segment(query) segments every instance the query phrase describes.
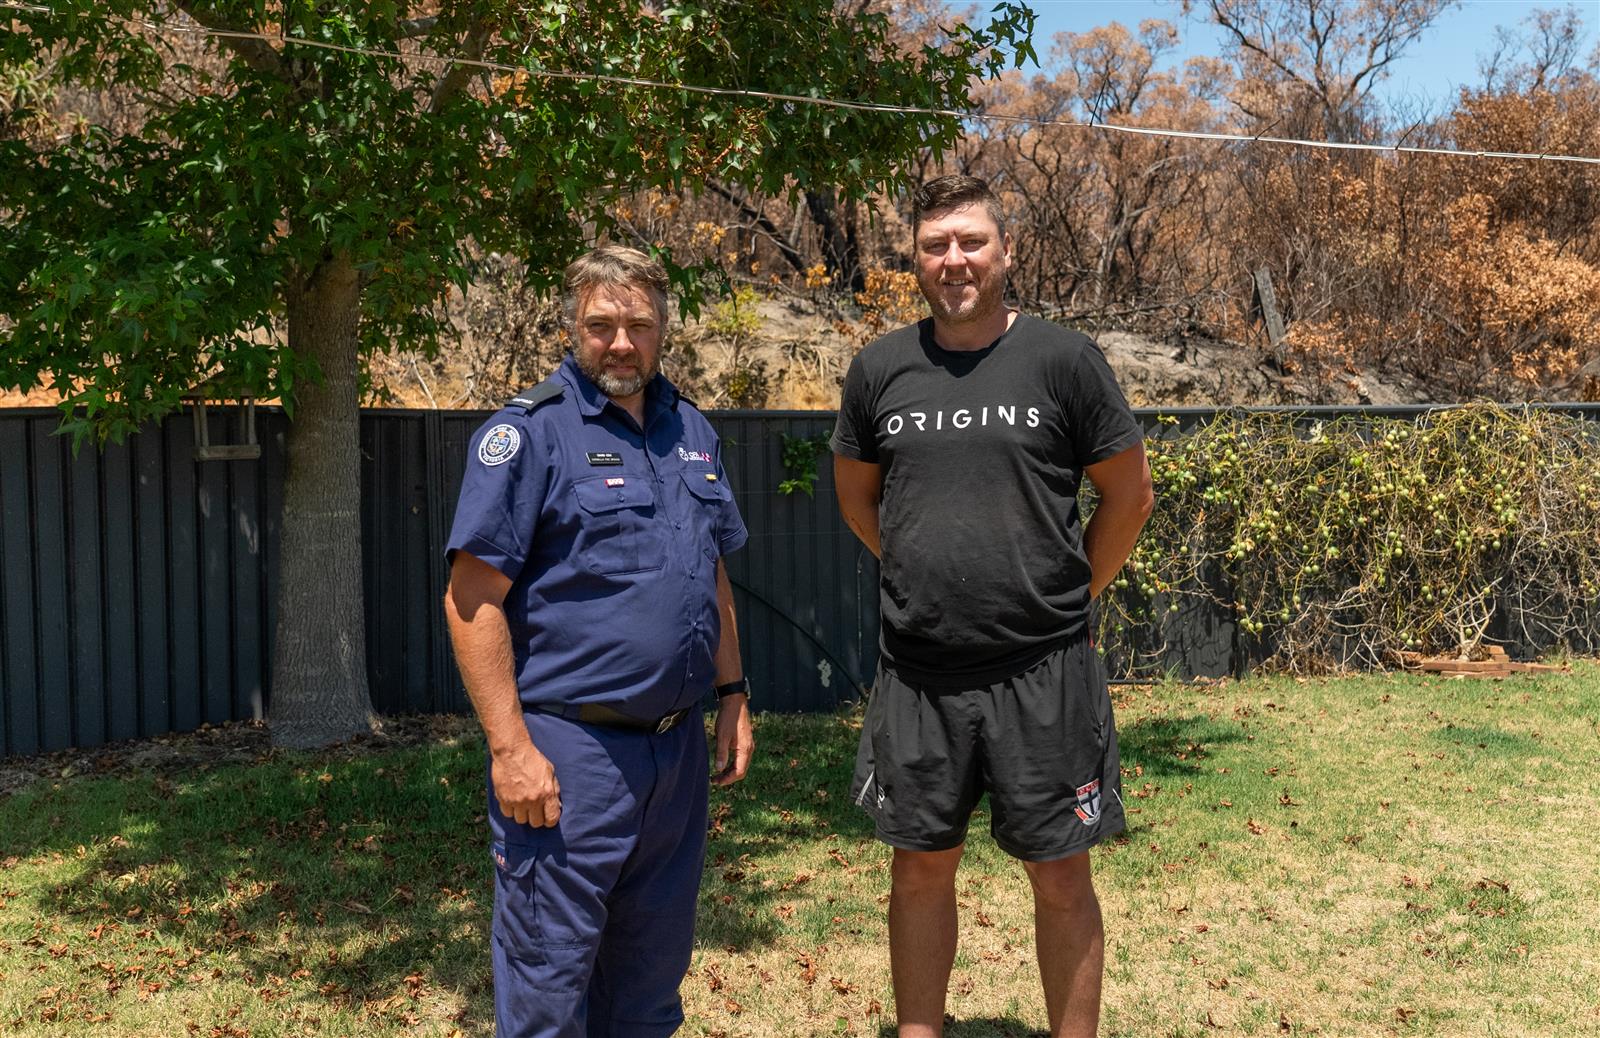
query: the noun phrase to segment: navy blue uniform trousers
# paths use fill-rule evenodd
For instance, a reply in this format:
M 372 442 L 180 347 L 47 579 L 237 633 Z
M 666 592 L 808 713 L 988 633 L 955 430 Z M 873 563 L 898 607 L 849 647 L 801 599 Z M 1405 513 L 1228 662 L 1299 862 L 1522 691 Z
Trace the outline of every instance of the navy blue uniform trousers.
M 492 946 L 498 1038 L 642 1038 L 671 1035 L 683 1021 L 679 987 L 689 965 L 707 825 L 708 753 L 698 710 L 665 734 L 588 725 L 545 712 L 524 714 L 536 747 L 552 762 L 560 788 L 561 814 L 556 827 L 523 826 L 502 814 L 490 783 L 489 809 L 496 873 Z

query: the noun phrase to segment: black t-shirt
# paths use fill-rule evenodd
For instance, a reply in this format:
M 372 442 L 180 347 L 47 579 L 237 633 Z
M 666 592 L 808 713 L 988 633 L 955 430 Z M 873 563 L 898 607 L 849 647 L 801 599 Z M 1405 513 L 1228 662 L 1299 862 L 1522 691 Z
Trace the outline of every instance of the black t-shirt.
M 902 678 L 934 685 L 974 687 L 1016 675 L 1088 626 L 1090 569 L 1083 547 L 1077 495 L 1084 468 L 1142 442 L 1143 434 L 1097 345 L 1084 335 L 1020 313 L 998 341 L 980 351 L 947 351 L 934 344 L 932 319 L 893 332 L 867 346 L 850 365 L 831 449 L 840 456 L 883 466 L 883 489 L 880 508 L 882 653 Z

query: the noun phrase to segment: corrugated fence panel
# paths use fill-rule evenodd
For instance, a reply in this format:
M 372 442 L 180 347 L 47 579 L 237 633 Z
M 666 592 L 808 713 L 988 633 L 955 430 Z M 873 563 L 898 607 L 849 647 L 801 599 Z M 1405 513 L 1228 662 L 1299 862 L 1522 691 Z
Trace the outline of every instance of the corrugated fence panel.
M 793 475 L 782 467 L 783 438 L 814 439 L 832 433 L 833 416 L 825 413 L 726 412 L 710 416 L 721 438 L 724 464 L 750 535 L 749 543 L 727 561 L 734 588 L 746 666 L 763 708 L 786 712 L 824 710 L 856 697 L 876 663 L 876 564 L 839 519 L 832 494 L 831 456 L 824 451 L 818 458 L 815 492 L 783 494 L 778 486 Z M 864 596 L 854 576 L 862 554 L 872 563 L 872 592 Z M 868 641 L 862 638 L 864 628 L 874 632 Z
M 133 624 L 136 633 L 134 666 L 121 666 L 134 680 L 134 688 L 126 693 L 135 701 L 133 734 L 152 733 L 171 727 L 171 701 L 166 683 L 171 660 L 168 633 L 170 610 L 168 591 L 170 571 L 167 535 L 170 506 L 166 469 L 165 432 L 155 428 L 130 439 L 130 450 L 135 459 L 135 489 L 132 537 L 137 588 Z
M 0 411 L 0 754 L 26 753 L 192 729 L 203 722 L 260 716 L 269 703 L 286 419 L 276 408 L 257 414 L 263 453 L 259 461 L 195 463 L 191 415 L 176 415 L 115 447 L 71 453 L 51 409 Z M 723 461 L 751 536 L 747 546 L 727 561 L 737 600 L 743 654 L 762 710 L 822 711 L 854 698 L 872 679 L 878 656 L 877 565 L 836 514 L 829 453 L 819 452 L 814 494 L 782 494 L 784 438 L 824 438 L 833 428 L 831 412 L 721 412 L 708 415 L 723 440 Z M 467 710 L 439 606 L 446 575 L 442 555 L 472 435 L 486 412 L 365 412 L 362 425 L 362 524 L 369 674 L 379 712 Z M 1179 674 L 1228 674 L 1242 668 L 1231 616 L 1203 604 L 1167 619 L 1165 664 Z M 212 442 L 238 439 L 239 417 L 225 408 L 210 415 Z M 1193 428 L 1217 412 L 1180 408 L 1178 429 Z M 1367 417 L 1414 417 L 1426 407 L 1359 411 Z M 1343 408 L 1290 408 L 1311 419 L 1350 414 Z M 1140 415 L 1151 435 L 1172 435 L 1151 410 Z M 1600 419 L 1600 406 L 1563 409 Z
M 0 740 L 0 748 L 12 753 L 37 748 L 40 744 L 37 720 L 37 653 L 32 575 L 34 560 L 32 537 L 36 514 L 33 500 L 27 420 L 0 421 L 0 586 L 0 650 L 4 655 L 0 669 Z
M 72 718 L 77 696 L 72 680 L 72 618 L 69 612 L 69 584 L 72 574 L 69 563 L 68 533 L 74 517 L 91 524 L 92 516 L 75 517 L 67 493 L 68 443 L 52 434 L 53 425 L 46 420 L 28 423 L 35 509 L 54 520 L 33 527 L 33 593 L 38 623 L 36 637 L 38 684 L 36 692 L 39 739 L 42 749 L 58 749 L 73 745 Z M 95 460 L 86 457 L 85 463 L 92 465 Z

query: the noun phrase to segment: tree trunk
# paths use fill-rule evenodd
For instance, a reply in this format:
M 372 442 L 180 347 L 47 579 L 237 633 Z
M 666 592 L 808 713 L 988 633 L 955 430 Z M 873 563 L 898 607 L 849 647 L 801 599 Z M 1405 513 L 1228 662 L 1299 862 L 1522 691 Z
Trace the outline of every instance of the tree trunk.
M 273 655 L 269 725 L 273 744 L 294 748 L 320 747 L 376 728 L 367 679 L 360 530 L 360 456 L 358 366 L 359 275 L 346 258 L 337 257 L 324 263 L 287 301 L 289 346 L 299 357 L 314 359 L 321 371 L 321 382 L 294 386 L 295 411 L 288 429 L 275 645 Z
M 846 232 L 836 217 L 837 201 L 835 193 L 831 188 L 822 190 L 807 190 L 804 194 L 808 210 L 819 231 L 826 272 L 840 286 L 847 284 L 856 292 L 864 290 L 865 283 L 858 252 L 859 246 L 852 227 Z

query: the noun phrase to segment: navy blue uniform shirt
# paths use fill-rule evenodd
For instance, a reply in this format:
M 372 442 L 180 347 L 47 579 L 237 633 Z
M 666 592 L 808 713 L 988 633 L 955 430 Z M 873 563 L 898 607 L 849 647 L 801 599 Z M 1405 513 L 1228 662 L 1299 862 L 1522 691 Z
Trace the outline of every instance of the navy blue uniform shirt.
M 505 602 L 520 698 L 525 707 L 561 707 L 598 702 L 641 718 L 652 718 L 695 703 L 710 690 L 720 629 L 715 576 L 716 560 L 742 546 L 748 537 L 721 465 L 719 441 L 705 417 L 659 373 L 646 387 L 644 429 L 580 372 L 570 353 L 553 376 L 564 392 L 533 407 L 510 405 L 489 419 L 473 437 L 446 555 L 465 550 L 513 580 Z

